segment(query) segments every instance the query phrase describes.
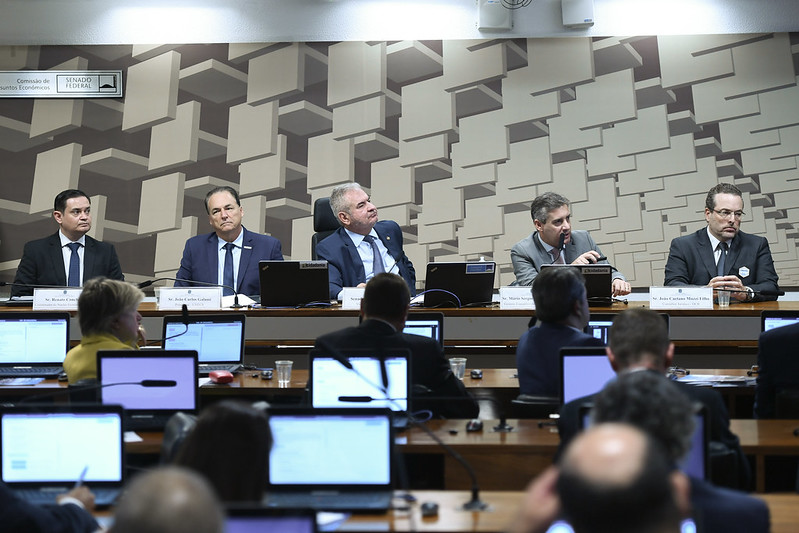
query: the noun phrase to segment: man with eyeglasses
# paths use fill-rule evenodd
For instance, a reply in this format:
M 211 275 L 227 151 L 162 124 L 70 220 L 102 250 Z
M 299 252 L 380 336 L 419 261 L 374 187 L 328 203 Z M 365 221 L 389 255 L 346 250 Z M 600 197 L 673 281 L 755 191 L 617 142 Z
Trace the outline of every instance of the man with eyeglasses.
M 673 239 L 665 269 L 665 286 L 698 285 L 730 290 L 731 300 L 744 301 L 776 300 L 776 295 L 765 295 L 760 292 L 778 292 L 778 276 L 775 270 L 767 239 L 740 231 L 740 223 L 744 214 L 742 192 L 731 183 L 720 183 L 708 191 L 704 212 L 708 226 L 690 235 Z

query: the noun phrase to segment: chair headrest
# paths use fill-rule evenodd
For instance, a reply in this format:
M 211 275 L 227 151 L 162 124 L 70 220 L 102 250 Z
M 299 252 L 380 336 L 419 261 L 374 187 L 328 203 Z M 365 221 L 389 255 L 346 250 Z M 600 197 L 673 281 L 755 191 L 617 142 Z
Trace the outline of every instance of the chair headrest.
M 315 232 L 332 231 L 338 229 L 340 225 L 337 218 L 333 212 L 328 197 L 318 199 L 314 202 L 313 215 L 313 224 Z

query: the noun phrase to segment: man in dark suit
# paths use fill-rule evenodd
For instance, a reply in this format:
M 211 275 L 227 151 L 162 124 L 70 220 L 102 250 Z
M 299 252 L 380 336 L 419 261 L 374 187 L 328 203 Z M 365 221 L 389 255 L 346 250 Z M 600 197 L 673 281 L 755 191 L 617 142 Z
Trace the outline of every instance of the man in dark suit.
M 407 285 L 399 276 L 388 273 L 376 274 L 367 284 L 361 304 L 361 325 L 322 335 L 316 339 L 315 347 L 333 353 L 342 353 L 349 349 L 408 349 L 411 354 L 411 383 L 414 389 L 413 409 L 429 409 L 436 415 L 449 418 L 475 418 L 479 412 L 479 406 L 466 390 L 462 382 L 452 373 L 442 347 L 437 341 L 425 337 L 403 333 L 404 326 L 408 315 L 410 295 Z M 421 388 L 423 395 L 415 395 Z
M 796 356 L 796 347 L 799 342 L 799 324 L 793 324 L 772 329 L 761 334 L 758 341 L 758 362 L 759 370 L 755 395 L 754 411 L 756 418 L 777 418 L 776 405 L 776 398 L 779 391 L 785 389 L 799 390 L 799 360 Z
M 243 211 L 238 194 L 231 186 L 221 186 L 213 189 L 206 194 L 205 203 L 210 225 L 214 228 L 214 232 L 190 238 L 186 243 L 178 272 L 176 278 L 187 281 L 176 281 L 175 286 L 199 286 L 190 281 L 226 286 L 223 295 L 234 294 L 230 288 L 235 288 L 236 293 L 250 296 L 260 295 L 259 260 L 283 260 L 280 241 L 270 236 L 251 232 L 242 226 Z
M 665 286 L 697 285 L 730 290 L 730 300 L 747 301 L 776 300 L 778 288 L 778 278 L 766 238 L 744 233 L 739 228 L 744 214 L 742 192 L 732 184 L 720 183 L 708 191 L 704 212 L 708 226 L 690 235 L 673 239 L 665 269 Z M 763 290 L 770 294 L 759 294 Z
M 554 397 L 559 395 L 560 370 L 559 355 L 561 348 L 579 346 L 604 346 L 603 342 L 583 332 L 590 316 L 583 276 L 577 268 L 570 267 L 544 269 L 533 281 L 532 291 L 536 312 L 537 324 L 522 335 L 517 345 L 516 360 L 521 394 Z
M 53 235 L 26 243 L 15 278 L 11 293 L 12 296 L 32 295 L 34 286 L 81 286 L 86 281 L 95 277 L 103 276 L 111 279 L 125 280 L 113 245 L 98 241 L 87 235 L 91 228 L 91 205 L 89 197 L 81 190 L 69 189 L 58 194 L 55 198 L 53 216 L 61 229 Z
M 403 237 L 399 225 L 393 221 L 378 221 L 377 209 L 371 202 L 369 197 L 358 183 L 349 183 L 333 188 L 330 198 L 330 205 L 341 226 L 332 234 L 320 242 L 316 248 L 319 259 L 328 260 L 330 299 L 340 299 L 342 287 L 363 287 L 368 280 L 378 273 L 387 272 L 398 274 L 405 280 L 412 295 L 415 295 L 415 287 L 416 277 L 414 267 L 403 251 Z
M 640 370 L 647 370 L 663 375 L 672 364 L 674 355 L 674 345 L 669 340 L 665 321 L 654 311 L 638 308 L 624 311 L 616 317 L 609 333 L 609 345 L 606 351 L 612 367 L 620 375 Z M 748 487 L 750 475 L 748 462 L 741 449 L 738 437 L 730 431 L 728 414 L 722 398 L 717 392 L 711 389 L 698 387 L 674 381 L 674 386 L 692 400 L 705 406 L 708 410 L 710 439 L 715 442 L 719 454 L 727 453 L 729 466 L 716 478 L 728 485 L 743 488 Z M 563 450 L 580 429 L 580 412 L 583 407 L 593 403 L 595 394 L 568 402 L 561 408 L 558 425 L 561 442 L 559 450 Z
M 4 483 L 0 483 L 0 522 L 2 531 L 6 533 L 92 533 L 100 529 L 91 514 L 94 508 L 95 496 L 85 485 L 75 488 L 64 494 L 57 497 L 58 505 L 36 505 L 21 499 Z
M 540 273 L 542 265 L 555 264 L 608 264 L 607 259 L 599 260 L 603 255 L 598 246 L 587 231 L 571 230 L 571 216 L 568 199 L 561 195 L 553 192 L 546 192 L 535 198 L 531 205 L 531 213 L 536 231 L 512 247 L 511 258 L 516 278 L 514 285 L 526 286 L 531 285 L 536 276 Z M 631 293 L 630 285 L 619 271 L 614 269 L 612 273 L 612 296 L 622 296 Z

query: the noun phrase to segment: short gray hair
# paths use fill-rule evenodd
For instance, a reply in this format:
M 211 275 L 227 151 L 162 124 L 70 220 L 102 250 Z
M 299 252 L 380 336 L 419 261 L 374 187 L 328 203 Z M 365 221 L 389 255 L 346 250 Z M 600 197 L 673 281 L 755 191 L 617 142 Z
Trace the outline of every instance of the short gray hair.
M 359 183 L 352 182 L 350 183 L 346 183 L 335 187 L 332 191 L 329 199 L 331 208 L 336 218 L 338 219 L 338 212 L 344 212 L 350 215 L 350 207 L 347 196 L 350 191 L 357 190 L 363 190 Z
M 533 220 L 537 220 L 543 224 L 546 223 L 549 212 L 564 205 L 568 206 L 570 202 L 567 198 L 559 194 L 552 192 L 544 192 L 533 200 L 531 206 L 531 216 Z
M 78 317 L 82 335 L 112 333 L 113 322 L 122 314 L 132 309 L 136 309 L 144 298 L 144 293 L 136 286 L 127 282 L 109 279 L 104 277 L 97 277 L 86 282 L 78 299 Z

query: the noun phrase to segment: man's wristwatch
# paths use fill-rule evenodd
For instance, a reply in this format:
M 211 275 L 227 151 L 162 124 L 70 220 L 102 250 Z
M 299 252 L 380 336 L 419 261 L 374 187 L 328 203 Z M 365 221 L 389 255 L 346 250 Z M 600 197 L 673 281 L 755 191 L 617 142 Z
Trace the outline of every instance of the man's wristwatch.
M 747 297 L 746 301 L 751 301 L 754 299 L 755 295 L 755 294 L 754 290 L 750 287 L 746 286 L 745 288 L 747 292 Z

